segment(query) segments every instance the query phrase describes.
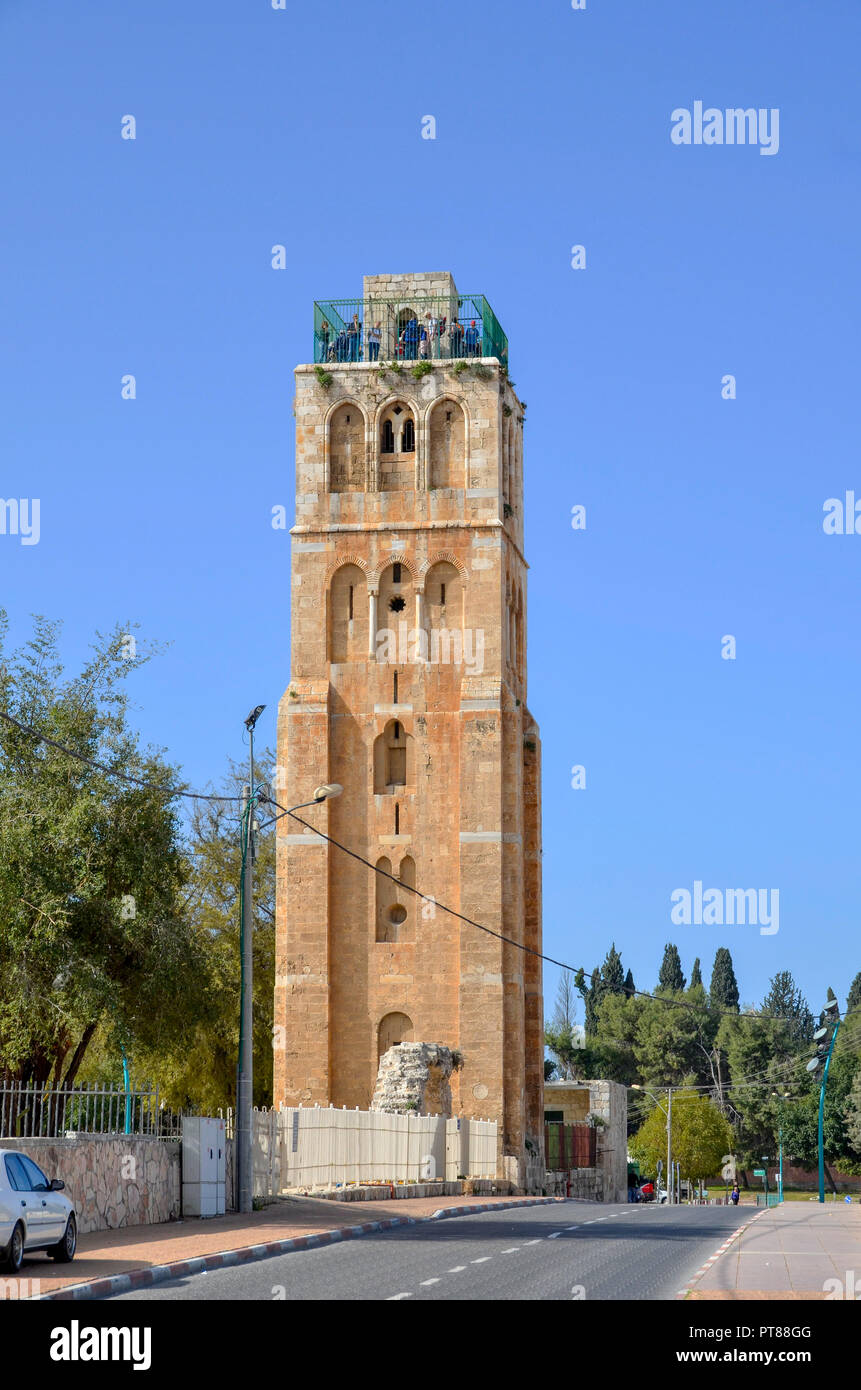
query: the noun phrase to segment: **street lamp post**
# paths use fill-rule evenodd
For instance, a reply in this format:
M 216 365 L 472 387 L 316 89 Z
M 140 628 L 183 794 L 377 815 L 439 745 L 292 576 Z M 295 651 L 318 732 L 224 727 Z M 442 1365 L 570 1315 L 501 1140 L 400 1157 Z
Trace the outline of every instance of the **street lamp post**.
M 249 734 L 249 783 L 243 806 L 241 832 L 242 866 L 240 947 L 241 969 L 240 994 L 240 1032 L 237 1089 L 237 1119 L 236 1134 L 238 1210 L 244 1214 L 253 1210 L 252 1112 L 253 1108 L 253 817 L 256 804 L 253 747 L 254 727 L 266 706 L 257 705 L 244 721 Z
M 836 999 L 831 999 L 826 1002 L 821 1015 L 826 1021 L 814 1034 L 813 1040 L 817 1045 L 817 1054 L 807 1065 L 807 1071 L 815 1075 L 824 1062 L 820 1091 L 818 1126 L 819 1194 L 819 1203 L 825 1202 L 824 1180 L 824 1114 L 826 1085 L 831 1059 L 840 1025 L 839 1006 Z
M 778 1174 L 778 1202 L 782 1205 L 783 1199 L 783 1153 L 782 1130 L 782 1124 L 780 1117 L 781 1112 L 779 1108 L 778 1136 L 779 1146 L 779 1152 L 778 1159 L 779 1163 Z M 782 1096 L 776 1092 L 772 1092 L 773 1096 L 779 1100 L 779 1107 L 781 1102 L 789 1097 L 790 1093 L 785 1091 Z

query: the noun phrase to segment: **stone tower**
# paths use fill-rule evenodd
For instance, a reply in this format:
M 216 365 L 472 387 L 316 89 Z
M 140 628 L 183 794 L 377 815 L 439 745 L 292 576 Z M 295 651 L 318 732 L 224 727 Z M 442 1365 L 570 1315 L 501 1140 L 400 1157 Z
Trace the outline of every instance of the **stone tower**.
M 320 782 L 341 782 L 344 794 L 301 814 L 397 881 L 384 877 L 286 818 L 279 822 L 274 1102 L 369 1108 L 382 1053 L 402 1040 L 440 1045 L 462 1054 L 463 1066 L 451 1078 L 453 1114 L 499 1120 L 499 1174 L 522 1186 L 543 1144 L 543 1022 L 540 959 L 452 916 L 444 906 L 534 951 L 541 949 L 540 751 L 538 730 L 526 706 L 526 564 L 523 553 L 523 409 L 507 377 L 507 340 L 484 297 L 459 295 L 449 273 L 365 277 L 363 300 L 316 304 L 314 362 L 296 368 L 296 523 L 292 530 L 291 677 L 278 712 L 278 799 L 285 807 L 307 802 Z

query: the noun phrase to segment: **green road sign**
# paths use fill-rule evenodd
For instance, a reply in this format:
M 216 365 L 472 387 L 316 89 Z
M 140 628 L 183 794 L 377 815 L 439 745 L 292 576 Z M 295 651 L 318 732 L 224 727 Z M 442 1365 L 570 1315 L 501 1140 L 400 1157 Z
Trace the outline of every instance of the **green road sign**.
M 758 1169 L 753 1169 L 753 1176 L 766 1177 L 766 1170 Z

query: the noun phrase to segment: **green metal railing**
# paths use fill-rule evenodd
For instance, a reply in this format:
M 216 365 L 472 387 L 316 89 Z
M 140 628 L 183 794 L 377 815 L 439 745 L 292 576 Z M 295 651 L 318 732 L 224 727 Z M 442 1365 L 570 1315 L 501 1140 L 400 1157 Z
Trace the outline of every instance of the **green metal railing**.
M 314 363 L 372 362 L 379 360 L 447 360 L 494 357 L 508 367 L 508 340 L 487 300 L 481 295 L 414 296 L 407 300 L 393 300 L 377 298 L 319 301 L 314 304 Z

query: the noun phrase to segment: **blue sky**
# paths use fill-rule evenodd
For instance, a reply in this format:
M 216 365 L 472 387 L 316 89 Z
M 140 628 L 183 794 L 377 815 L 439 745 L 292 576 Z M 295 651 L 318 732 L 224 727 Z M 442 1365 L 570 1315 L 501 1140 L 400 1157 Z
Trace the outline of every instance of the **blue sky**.
M 451 269 L 461 289 L 486 294 L 510 339 L 512 375 L 529 407 L 526 447 L 530 702 L 543 734 L 545 945 L 549 954 L 592 968 L 614 938 L 641 988 L 654 986 L 665 941 L 677 941 L 685 969 L 730 945 L 744 1000 L 760 1000 L 774 971 L 789 967 L 815 1006 L 831 984 L 842 999 L 860 964 L 858 848 L 861 536 L 823 534 L 823 501 L 861 486 L 857 460 L 859 133 L 855 98 L 861 17 L 857 4 L 592 0 L 578 13 L 567 2 L 407 5 L 398 0 L 271 7 L 270 0 L 66 4 L 0 0 L 0 108 L 3 131 L 0 495 L 41 499 L 41 538 L 34 547 L 0 535 L 0 597 L 21 640 L 34 610 L 64 619 L 68 661 L 80 661 L 93 632 L 129 618 L 170 649 L 134 680 L 144 738 L 168 748 L 195 786 L 219 777 L 228 754 L 242 756 L 242 717 L 263 701 L 265 740 L 289 674 L 288 539 L 269 525 L 273 504 L 293 505 L 292 367 L 310 356 L 313 299 L 358 295 L 365 272 Z M 755 147 L 673 145 L 670 112 L 694 104 L 780 109 L 780 152 L 764 158 Z M 780 889 L 780 931 L 671 924 L 669 894 L 698 880 L 707 886 Z M 587 506 L 586 531 L 570 529 L 572 505 Z M 136 375 L 137 400 L 120 399 L 123 374 Z M 586 270 L 571 270 L 571 245 L 586 245 Z M 287 246 L 287 270 L 271 269 L 270 248 Z M 586 790 L 571 790 L 572 765 L 586 766 Z M 136 141 L 119 138 L 125 114 L 137 118 Z M 724 375 L 737 377 L 737 400 L 721 399 Z M 736 660 L 721 659 L 723 635 L 736 636 Z M 437 139 L 421 139 L 421 118 L 436 117 Z M 547 968 L 548 1010 L 557 973 Z

